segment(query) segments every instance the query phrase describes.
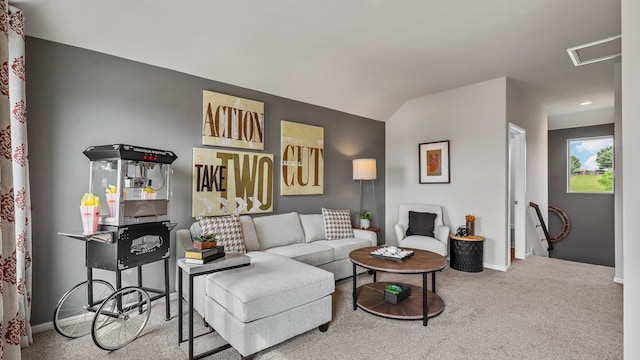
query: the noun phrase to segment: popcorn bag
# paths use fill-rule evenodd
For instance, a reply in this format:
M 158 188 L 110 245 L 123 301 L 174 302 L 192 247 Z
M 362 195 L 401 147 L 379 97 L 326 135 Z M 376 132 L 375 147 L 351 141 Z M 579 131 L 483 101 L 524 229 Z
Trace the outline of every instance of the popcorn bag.
M 91 234 L 96 233 L 98 229 L 98 225 L 100 214 L 100 205 L 96 206 L 80 206 L 81 217 L 82 221 L 83 231 L 84 234 Z
M 144 200 L 155 200 L 157 196 L 157 194 L 155 193 L 147 193 L 143 192 L 142 194 L 141 192 L 141 199 Z
M 106 193 L 107 204 L 108 208 L 108 216 L 110 217 L 114 217 L 116 212 L 115 210 L 118 205 L 119 207 L 119 194 Z
M 145 187 L 142 191 L 141 195 L 141 199 L 144 200 L 152 200 L 156 199 L 156 197 L 157 193 L 150 187 Z
M 117 187 L 109 184 L 105 194 L 107 200 L 108 210 L 108 217 L 115 217 L 115 210 L 118 205 L 119 207 L 119 193 Z M 126 189 L 123 195 L 123 201 L 126 196 Z
M 89 234 L 96 233 L 98 228 L 98 224 L 100 215 L 100 198 L 89 193 L 85 193 L 82 198 L 80 207 L 81 217 L 83 228 L 84 234 Z

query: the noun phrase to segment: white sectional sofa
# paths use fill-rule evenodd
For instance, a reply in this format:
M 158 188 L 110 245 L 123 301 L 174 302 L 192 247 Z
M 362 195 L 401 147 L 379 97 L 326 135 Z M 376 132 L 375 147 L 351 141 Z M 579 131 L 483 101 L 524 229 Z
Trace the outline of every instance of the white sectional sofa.
M 251 266 L 194 278 L 194 309 L 200 313 L 210 325 L 245 358 L 259 351 L 317 327 L 324 331 L 332 317 L 331 296 L 335 288 L 335 281 L 352 275 L 353 267 L 348 255 L 352 250 L 377 245 L 377 234 L 370 231 L 354 229 L 352 238 L 326 240 L 325 236 L 323 214 L 300 214 L 293 212 L 259 217 L 239 216 L 247 254 L 251 259 Z M 177 235 L 182 244 L 190 243 L 193 236 L 201 235 L 199 224 L 195 222 L 189 230 L 178 230 Z M 359 272 L 367 271 L 358 267 Z M 184 298 L 188 289 L 184 289 Z

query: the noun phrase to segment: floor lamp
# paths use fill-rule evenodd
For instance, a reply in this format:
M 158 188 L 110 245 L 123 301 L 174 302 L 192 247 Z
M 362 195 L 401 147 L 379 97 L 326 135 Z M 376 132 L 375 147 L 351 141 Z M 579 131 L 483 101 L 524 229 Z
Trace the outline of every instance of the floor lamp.
M 376 178 L 376 159 L 353 159 L 353 179 L 360 181 L 359 208 L 359 214 L 362 210 L 362 184 L 363 180 L 367 180 L 371 181 L 372 186 L 373 190 L 374 204 L 374 214 L 378 215 L 377 214 L 377 203 L 376 198 L 374 181 Z

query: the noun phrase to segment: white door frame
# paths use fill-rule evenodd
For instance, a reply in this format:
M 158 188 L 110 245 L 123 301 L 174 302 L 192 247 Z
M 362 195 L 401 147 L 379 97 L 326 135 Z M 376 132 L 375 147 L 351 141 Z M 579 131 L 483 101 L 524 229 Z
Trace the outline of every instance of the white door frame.
M 508 194 L 509 208 L 508 215 L 507 230 L 508 234 L 507 259 L 507 268 L 511 263 L 511 224 L 513 221 L 514 226 L 515 242 L 515 259 L 526 259 L 526 210 L 528 205 L 526 202 L 526 130 L 509 122 L 509 177 L 508 181 L 509 187 Z M 513 206 L 514 220 L 511 219 L 511 207 Z

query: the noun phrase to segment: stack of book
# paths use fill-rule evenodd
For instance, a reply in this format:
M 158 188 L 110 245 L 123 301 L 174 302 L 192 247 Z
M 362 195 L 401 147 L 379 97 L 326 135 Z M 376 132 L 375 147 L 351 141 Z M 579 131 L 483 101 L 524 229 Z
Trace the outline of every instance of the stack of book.
M 185 262 L 193 264 L 203 264 L 208 262 L 225 256 L 224 246 L 217 246 L 214 248 L 206 249 L 202 249 L 192 248 L 185 250 Z

